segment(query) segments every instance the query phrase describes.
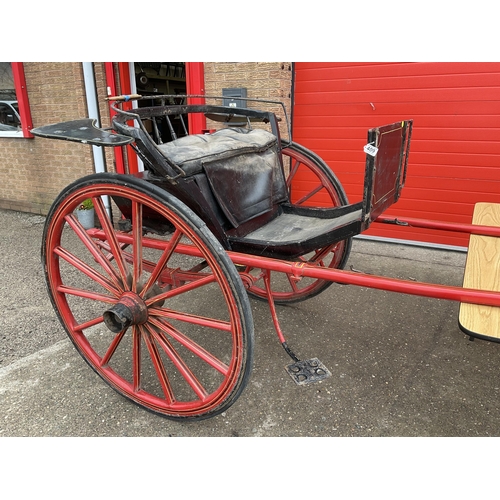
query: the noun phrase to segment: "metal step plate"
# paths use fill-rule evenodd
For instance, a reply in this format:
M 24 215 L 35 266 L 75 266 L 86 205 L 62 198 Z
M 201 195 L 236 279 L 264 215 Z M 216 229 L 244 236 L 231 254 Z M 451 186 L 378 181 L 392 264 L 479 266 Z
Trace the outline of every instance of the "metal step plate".
M 290 365 L 285 368 L 288 373 L 297 385 L 305 385 L 317 382 L 331 376 L 331 372 L 316 358 L 311 358 L 313 359 L 299 361 Z

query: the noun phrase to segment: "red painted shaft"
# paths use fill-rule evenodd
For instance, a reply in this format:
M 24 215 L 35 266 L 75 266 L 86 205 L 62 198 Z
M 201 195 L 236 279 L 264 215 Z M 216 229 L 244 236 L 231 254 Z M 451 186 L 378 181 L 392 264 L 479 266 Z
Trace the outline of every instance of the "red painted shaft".
M 411 281 L 365 274 L 337 269 L 319 267 L 302 262 L 292 262 L 228 251 L 227 253 L 233 263 L 246 266 L 290 274 L 297 278 L 304 277 L 327 280 L 338 283 L 347 284 L 400 293 L 477 304 L 500 307 L 500 292 L 478 290 L 467 288 Z M 195 247 L 190 245 L 178 244 L 175 251 L 182 254 L 202 257 L 200 251 Z M 164 249 L 168 243 L 143 237 L 143 245 L 151 248 Z M 132 243 L 132 239 L 129 235 L 117 233 L 118 241 L 125 243 Z M 91 235 L 97 237 L 105 237 L 103 232 L 95 229 Z
M 500 227 L 476 225 L 471 224 L 451 223 L 413 218 L 399 218 L 379 217 L 373 222 L 423 228 L 471 234 L 489 236 L 500 237 Z

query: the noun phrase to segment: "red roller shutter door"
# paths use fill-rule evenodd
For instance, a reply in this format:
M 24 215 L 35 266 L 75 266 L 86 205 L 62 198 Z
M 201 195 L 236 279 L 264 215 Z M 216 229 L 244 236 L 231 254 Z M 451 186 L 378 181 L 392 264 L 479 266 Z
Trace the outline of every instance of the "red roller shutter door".
M 368 128 L 404 119 L 414 119 L 414 124 L 407 180 L 401 199 L 385 214 L 454 222 L 470 222 L 474 204 L 479 201 L 500 203 L 500 63 L 296 63 L 294 84 L 293 139 L 321 156 L 340 179 L 351 203 L 361 200 L 365 157 L 363 152 Z M 401 230 L 388 226 L 374 225 L 366 234 L 383 237 L 411 240 L 441 245 L 468 246 L 468 237 L 451 233 L 412 229 Z M 298 184 L 295 189 L 302 190 Z

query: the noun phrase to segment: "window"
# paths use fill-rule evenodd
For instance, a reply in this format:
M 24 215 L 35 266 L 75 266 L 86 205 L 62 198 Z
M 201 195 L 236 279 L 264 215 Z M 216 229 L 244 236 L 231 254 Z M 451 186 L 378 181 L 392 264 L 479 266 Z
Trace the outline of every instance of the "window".
M 26 89 L 23 64 L 19 63 L 0 62 L 0 137 L 32 137 L 30 130 L 32 128 L 31 117 Z

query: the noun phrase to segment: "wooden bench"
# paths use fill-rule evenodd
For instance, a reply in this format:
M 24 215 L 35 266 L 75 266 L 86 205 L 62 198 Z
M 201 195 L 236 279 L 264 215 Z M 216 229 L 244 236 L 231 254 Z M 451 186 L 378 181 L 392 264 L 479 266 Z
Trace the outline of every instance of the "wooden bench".
M 493 291 L 500 291 L 500 238 L 478 235 L 471 235 L 465 269 L 463 287 L 469 288 Z M 459 314 L 459 325 L 462 331 L 471 336 L 493 341 L 500 342 L 500 307 L 461 303 Z M 493 226 L 500 227 L 500 204 L 486 203 L 476 203 L 472 223 L 476 225 Z

